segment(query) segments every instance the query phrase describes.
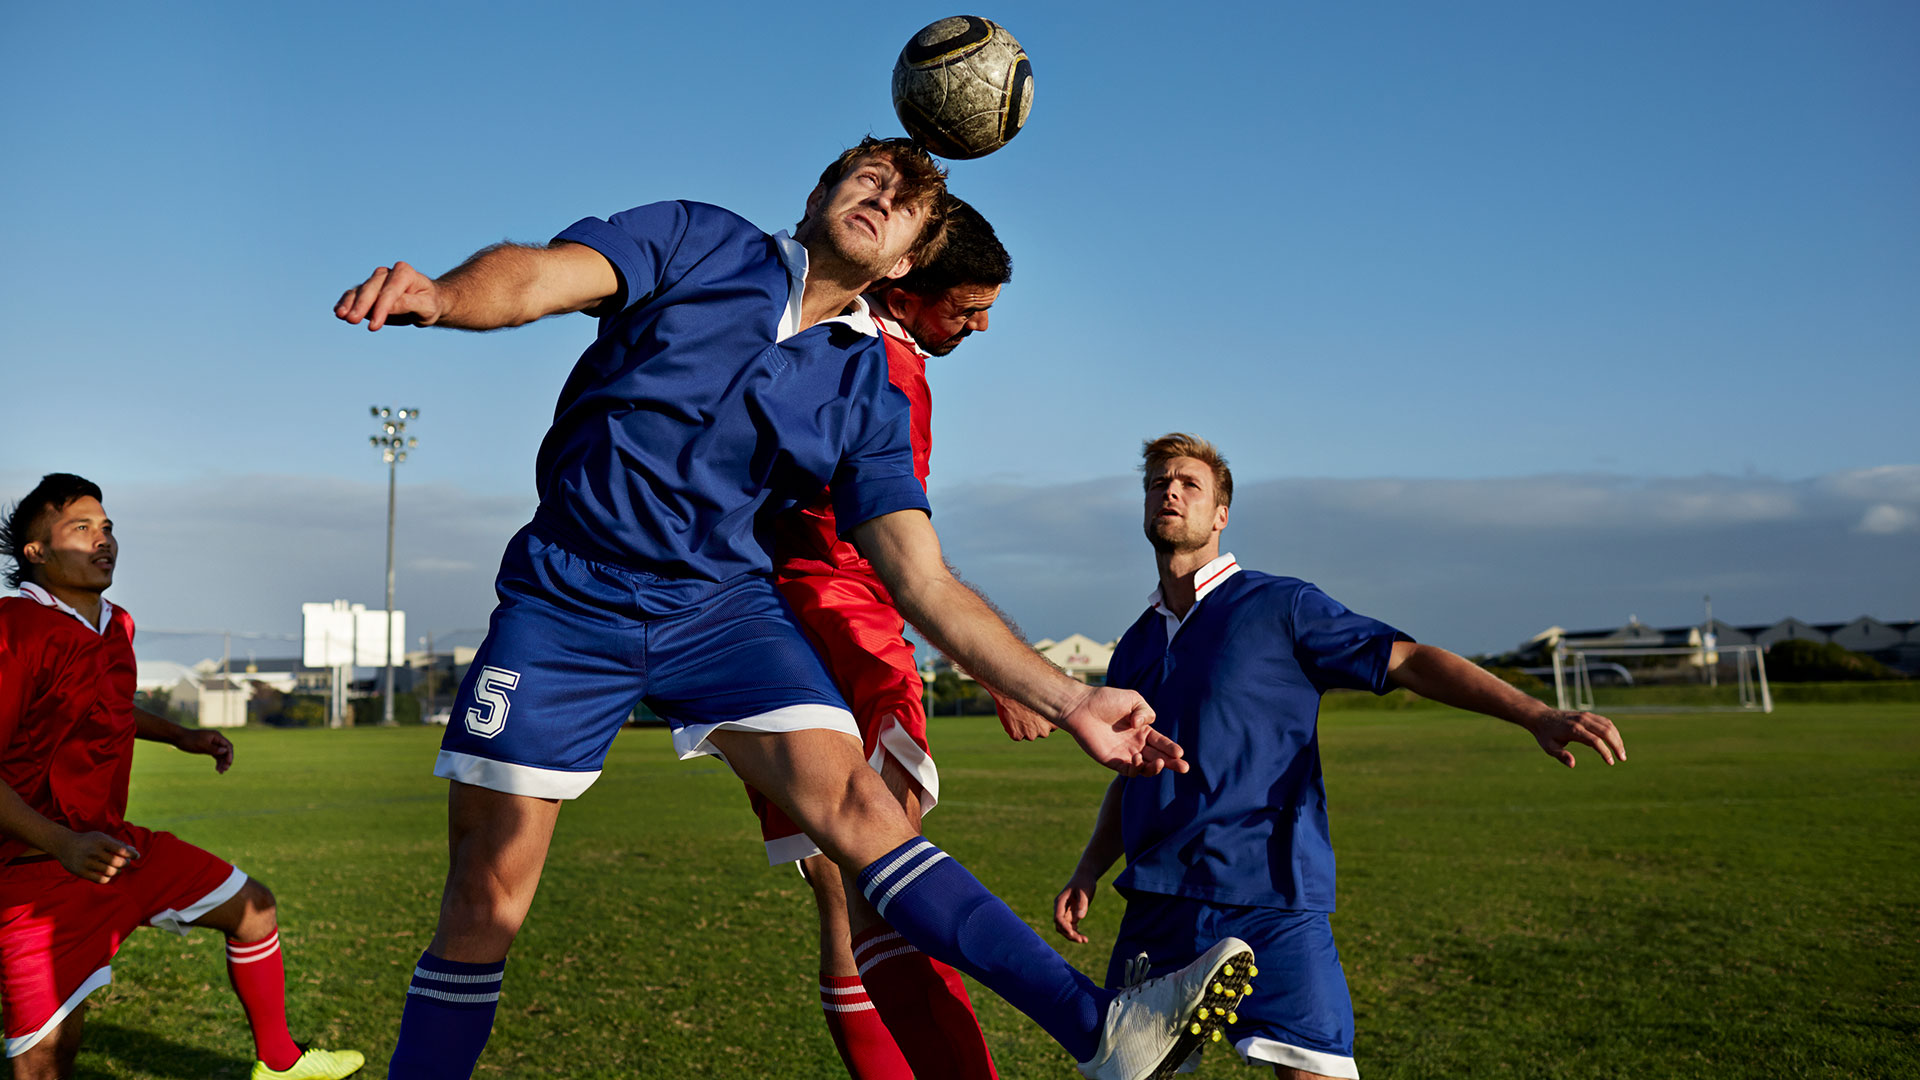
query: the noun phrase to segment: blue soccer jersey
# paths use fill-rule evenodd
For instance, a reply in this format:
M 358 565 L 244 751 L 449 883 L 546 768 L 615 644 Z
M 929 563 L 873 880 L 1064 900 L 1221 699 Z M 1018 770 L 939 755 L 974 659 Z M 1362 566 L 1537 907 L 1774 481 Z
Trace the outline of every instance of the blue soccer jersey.
M 1350 611 L 1308 582 L 1239 569 L 1225 554 L 1198 574 L 1199 598 L 1178 626 L 1158 601 L 1125 633 L 1110 660 L 1108 684 L 1140 691 L 1157 713 L 1156 727 L 1184 747 L 1191 770 L 1123 780 L 1122 831 L 1128 866 L 1114 884 L 1123 894 L 1156 893 L 1236 905 L 1327 912 L 1334 910 L 1334 865 L 1317 739 L 1317 715 L 1321 694 L 1336 687 L 1386 692 L 1391 645 L 1410 638 L 1385 624 Z
M 929 508 L 913 467 L 906 398 L 889 382 L 885 351 L 864 309 L 796 332 L 806 250 L 784 236 L 770 236 L 730 211 L 695 202 L 662 202 L 575 223 L 554 239 L 590 246 L 608 259 L 620 278 L 620 292 L 602 316 L 597 340 L 584 352 L 566 383 L 536 463 L 540 505 L 535 524 L 587 558 L 672 577 L 721 582 L 771 569 L 754 522 L 764 504 L 774 511 L 809 497 L 830 483 L 843 531 L 889 511 Z

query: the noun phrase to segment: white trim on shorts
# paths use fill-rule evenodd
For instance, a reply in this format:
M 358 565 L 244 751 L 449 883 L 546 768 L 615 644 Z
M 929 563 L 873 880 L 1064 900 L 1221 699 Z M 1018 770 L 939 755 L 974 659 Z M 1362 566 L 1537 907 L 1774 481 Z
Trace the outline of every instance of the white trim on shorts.
M 725 756 L 708 740 L 712 733 L 721 730 L 734 730 L 764 732 L 787 732 L 818 729 L 840 731 L 859 741 L 862 737 L 850 711 L 843 707 L 812 703 L 786 706 L 751 716 L 716 723 L 678 726 L 673 729 L 673 744 L 680 760 L 709 755 L 725 760 Z
M 59 1027 L 64 1020 L 94 991 L 111 983 L 112 972 L 110 964 L 98 969 L 83 982 L 39 1029 L 24 1036 L 6 1039 L 5 1051 L 8 1058 L 14 1058 L 30 1050 Z
M 248 874 L 235 867 L 223 883 L 183 908 L 165 910 L 155 914 L 147 924 L 185 937 L 192 928 L 192 924 L 238 893 L 248 880 Z
M 869 764 L 879 773 L 884 765 L 883 749 L 894 757 L 913 778 L 920 789 L 920 808 L 923 815 L 935 807 L 939 800 L 939 778 L 937 769 L 931 755 L 912 739 L 900 722 L 896 712 L 884 720 Z
M 888 753 L 900 763 L 920 788 L 922 815 L 938 803 L 939 779 L 937 769 L 930 755 L 919 746 L 905 730 L 895 714 L 885 720 L 873 754 L 868 759 L 868 766 L 881 773 Z M 821 849 L 803 831 L 792 835 L 764 841 L 769 865 L 774 866 L 797 862 L 821 853 Z
M 1237 1041 L 1234 1047 L 1250 1065 L 1259 1062 L 1275 1064 L 1349 1080 L 1358 1080 L 1359 1074 L 1353 1058 L 1304 1048 L 1261 1037 L 1248 1037 Z
M 581 771 L 550 769 L 502 761 L 441 749 L 433 771 L 434 776 L 510 794 L 551 799 L 572 799 L 580 797 L 600 776 L 601 770 Z
M 795 864 L 822 852 L 816 843 L 802 831 L 791 835 L 764 841 L 770 867 L 792 863 Z

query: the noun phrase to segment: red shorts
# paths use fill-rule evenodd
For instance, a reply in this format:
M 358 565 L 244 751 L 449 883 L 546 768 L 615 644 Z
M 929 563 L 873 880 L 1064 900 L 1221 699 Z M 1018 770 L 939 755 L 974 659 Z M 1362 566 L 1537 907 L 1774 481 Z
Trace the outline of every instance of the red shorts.
M 54 1030 L 90 993 L 111 981 L 110 961 L 123 941 L 140 925 L 149 924 L 185 934 L 189 925 L 237 893 L 248 876 L 223 860 L 169 834 L 129 826 L 125 837 L 142 855 L 107 883 L 97 884 L 72 875 L 57 860 L 47 859 L 0 867 L 0 1002 L 4 1002 L 6 1055 L 13 1058 L 31 1048 Z
M 926 737 L 926 718 L 913 646 L 903 637 L 904 620 L 877 584 L 858 575 L 798 577 L 776 583 L 824 661 L 858 723 L 869 764 L 878 771 L 889 757 L 896 759 L 918 786 L 922 811 L 931 809 L 938 801 L 939 780 Z M 820 849 L 776 806 L 749 785 L 748 797 L 761 822 L 770 864 L 776 865 L 809 857 Z

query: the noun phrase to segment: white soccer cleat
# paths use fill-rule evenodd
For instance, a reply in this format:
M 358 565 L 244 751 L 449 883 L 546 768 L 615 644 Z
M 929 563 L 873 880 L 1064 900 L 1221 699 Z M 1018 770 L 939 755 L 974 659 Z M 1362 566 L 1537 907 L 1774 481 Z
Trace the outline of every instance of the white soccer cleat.
M 1125 989 L 1109 1004 L 1094 1058 L 1077 1064 L 1081 1072 L 1092 1080 L 1160 1080 L 1171 1075 L 1199 1046 L 1216 1037 L 1245 993 L 1253 972 L 1253 951 L 1243 940 L 1230 937 L 1221 940 L 1197 960 L 1178 971 Z

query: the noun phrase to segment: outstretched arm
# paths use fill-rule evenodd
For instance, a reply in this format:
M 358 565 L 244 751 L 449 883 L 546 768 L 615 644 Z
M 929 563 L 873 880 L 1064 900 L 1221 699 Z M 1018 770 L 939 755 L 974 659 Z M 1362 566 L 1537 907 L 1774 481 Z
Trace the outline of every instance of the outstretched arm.
M 1085 943 L 1089 940 L 1078 930 L 1079 921 L 1087 915 L 1100 879 L 1123 852 L 1120 809 L 1123 778 L 1116 778 L 1108 788 L 1098 813 L 1094 830 L 1068 883 L 1055 900 L 1054 919 L 1056 927 L 1062 935 L 1077 943 Z
M 334 308 L 335 316 L 355 326 L 365 319 L 370 332 L 389 324 L 450 327 L 471 330 L 489 330 L 517 326 L 551 315 L 589 310 L 616 295 L 620 281 L 609 260 L 589 246 L 563 242 L 544 247 L 503 244 L 483 249 L 443 276 L 430 279 L 405 262 L 375 269 L 367 280 L 344 293 Z
M 212 730 L 187 728 L 167 718 L 140 708 L 135 707 L 136 733 L 138 738 L 172 745 L 186 753 L 204 754 L 214 758 L 216 771 L 223 773 L 231 766 L 234 752 L 231 742 L 223 735 Z
M 1485 714 L 1516 724 L 1533 734 L 1543 751 L 1571 769 L 1576 761 L 1567 746 L 1577 742 L 1590 746 L 1610 765 L 1625 758 L 1624 742 L 1612 721 L 1595 713 L 1560 711 L 1522 692 L 1457 654 L 1432 646 L 1403 641 L 1394 643 L 1388 669 L 1389 680 L 1421 696 L 1455 707 Z
M 977 594 L 953 577 L 942 558 L 938 538 L 926 516 L 918 510 L 904 510 L 873 518 L 852 530 L 851 539 L 880 575 L 904 617 L 936 646 L 987 685 L 1034 710 L 1042 718 L 1067 731 L 1097 761 L 1126 775 L 1157 773 L 1164 768 L 1186 771 L 1179 746 L 1151 728 L 1153 710 L 1134 692 L 1105 687 L 1089 687 L 1058 671 L 1021 641 Z

